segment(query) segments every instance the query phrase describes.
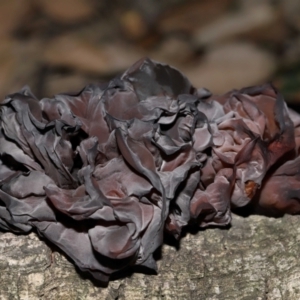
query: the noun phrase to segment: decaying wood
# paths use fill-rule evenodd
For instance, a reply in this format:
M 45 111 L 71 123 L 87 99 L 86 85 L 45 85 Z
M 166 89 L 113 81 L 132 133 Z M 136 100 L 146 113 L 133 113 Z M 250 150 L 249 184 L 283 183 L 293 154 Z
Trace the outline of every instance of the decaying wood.
M 122 279 L 111 281 L 106 288 L 97 286 L 76 269 L 63 255 L 50 248 L 33 233 L 29 235 L 15 235 L 11 233 L 0 233 L 0 299 L 31 299 L 53 299 L 57 300 L 68 299 L 134 299 L 265 299 L 300 299 L 300 264 L 299 260 L 300 246 L 300 216 L 288 216 L 278 219 L 256 216 L 245 218 L 233 216 L 232 227 L 228 229 L 210 229 L 193 234 L 187 234 L 180 242 L 179 249 L 165 244 L 162 249 L 161 257 L 158 262 L 158 275 L 148 275 L 137 273 Z

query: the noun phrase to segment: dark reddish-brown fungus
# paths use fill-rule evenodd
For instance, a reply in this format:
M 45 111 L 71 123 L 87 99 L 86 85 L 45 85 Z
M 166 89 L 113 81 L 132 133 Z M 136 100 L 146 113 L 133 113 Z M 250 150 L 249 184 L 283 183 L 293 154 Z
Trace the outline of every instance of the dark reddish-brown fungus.
M 128 266 L 140 265 L 156 269 L 153 253 L 162 243 L 164 230 L 179 238 L 183 226 L 193 223 L 201 227 L 212 225 L 227 225 L 231 220 L 231 210 L 240 207 L 248 207 L 255 211 L 275 215 L 300 213 L 300 116 L 288 109 L 281 95 L 270 85 L 258 86 L 230 92 L 222 96 L 213 96 L 205 89 L 197 89 L 176 69 L 144 58 L 131 67 L 122 75 L 105 84 L 88 86 L 76 95 L 59 94 L 52 99 L 37 100 L 27 87 L 15 94 L 9 96 L 1 103 L 0 122 L 0 228 L 16 232 L 27 232 L 34 228 L 42 235 L 60 248 L 84 271 L 90 272 L 96 279 L 106 282 L 111 274 Z

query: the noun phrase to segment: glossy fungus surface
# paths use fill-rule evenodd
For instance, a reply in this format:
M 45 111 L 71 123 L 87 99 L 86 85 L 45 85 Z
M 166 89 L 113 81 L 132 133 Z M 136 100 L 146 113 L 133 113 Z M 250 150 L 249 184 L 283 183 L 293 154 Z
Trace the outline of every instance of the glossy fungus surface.
M 213 225 L 225 226 L 231 222 L 231 210 L 241 207 L 248 207 L 257 212 L 276 215 L 299 213 L 300 181 L 300 116 L 287 108 L 282 96 L 270 85 L 235 90 L 220 96 L 215 96 L 203 88 L 196 89 L 184 75 L 172 67 L 143 58 L 120 76 L 104 84 L 88 86 L 76 95 L 60 94 L 50 99 L 46 98 L 39 100 L 26 87 L 18 93 L 10 95 L 1 103 L 0 124 L 0 228 L 15 232 L 27 232 L 34 228 L 44 237 L 64 251 L 82 271 L 86 271 L 102 282 L 107 282 L 111 274 L 129 266 L 140 265 L 156 269 L 153 253 L 163 242 L 164 231 L 179 238 L 183 227 L 189 224 L 202 227 Z

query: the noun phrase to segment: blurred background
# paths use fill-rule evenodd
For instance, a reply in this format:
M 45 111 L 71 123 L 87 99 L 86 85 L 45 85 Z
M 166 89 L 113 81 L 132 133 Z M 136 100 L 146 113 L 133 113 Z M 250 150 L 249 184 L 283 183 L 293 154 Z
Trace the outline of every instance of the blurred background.
M 86 84 L 106 80 L 121 72 L 143 56 L 173 65 L 187 75 L 195 86 L 208 88 L 214 93 L 223 93 L 232 89 L 272 81 L 283 93 L 287 101 L 296 107 L 300 100 L 300 0 L 294 0 L 137 0 L 0 0 L 0 95 L 2 99 L 8 93 L 15 92 L 27 84 L 38 97 L 50 97 L 54 94 L 62 92 L 76 92 L 83 88 Z

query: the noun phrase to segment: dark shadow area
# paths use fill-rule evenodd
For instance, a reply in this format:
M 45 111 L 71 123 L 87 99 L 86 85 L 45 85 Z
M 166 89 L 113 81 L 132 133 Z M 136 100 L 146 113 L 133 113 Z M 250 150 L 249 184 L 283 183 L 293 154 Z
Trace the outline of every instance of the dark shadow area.
M 298 113 L 300 113 L 300 104 L 298 103 L 296 103 L 288 102 L 288 107 L 292 109 Z

